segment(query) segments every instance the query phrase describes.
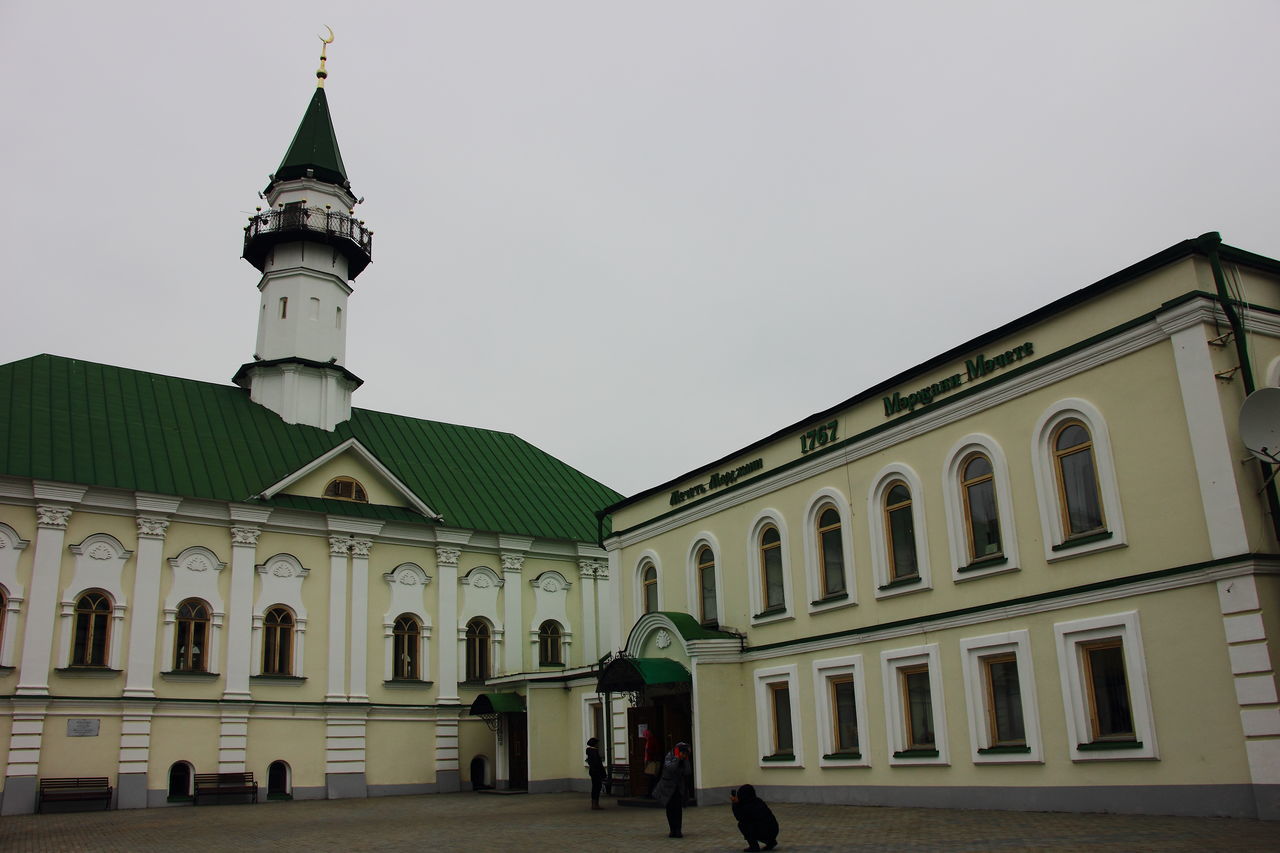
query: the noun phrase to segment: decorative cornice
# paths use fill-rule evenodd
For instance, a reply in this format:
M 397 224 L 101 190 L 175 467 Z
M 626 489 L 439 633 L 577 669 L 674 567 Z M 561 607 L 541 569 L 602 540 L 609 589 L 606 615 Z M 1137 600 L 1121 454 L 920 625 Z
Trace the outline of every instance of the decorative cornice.
M 442 546 L 437 546 L 436 551 L 437 564 L 441 566 L 457 566 L 461 553 L 460 549 Z
M 65 530 L 72 512 L 71 507 L 42 504 L 36 506 L 37 520 L 37 526 L 40 528 Z
M 243 526 L 233 526 L 230 528 L 232 547 L 243 546 L 256 547 L 259 537 L 262 532 L 260 528 Z
M 136 518 L 137 534 L 139 538 L 164 539 L 170 522 L 168 519 L 148 516 L 140 516 Z

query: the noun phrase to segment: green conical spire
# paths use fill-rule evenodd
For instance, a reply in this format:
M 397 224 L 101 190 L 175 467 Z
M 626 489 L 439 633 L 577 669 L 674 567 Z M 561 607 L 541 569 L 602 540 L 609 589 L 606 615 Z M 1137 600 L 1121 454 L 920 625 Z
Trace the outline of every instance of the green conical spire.
M 349 184 L 331 120 L 324 89 L 318 87 L 287 152 L 273 177 L 274 182 L 306 177 L 306 170 L 311 169 L 316 179 L 348 188 Z

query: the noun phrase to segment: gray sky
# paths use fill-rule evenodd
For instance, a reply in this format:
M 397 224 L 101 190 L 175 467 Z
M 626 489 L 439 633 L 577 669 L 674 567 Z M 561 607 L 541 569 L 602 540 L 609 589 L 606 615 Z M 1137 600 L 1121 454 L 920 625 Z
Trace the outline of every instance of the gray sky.
M 242 225 L 283 154 L 310 98 L 324 24 L 335 28 L 327 89 L 344 161 L 375 239 L 374 257 L 351 298 L 347 366 L 366 381 L 354 401 L 367 408 L 514 432 L 627 495 L 662 482 L 846 398 L 907 367 L 1190 236 L 1219 229 L 1227 243 L 1280 258 L 1279 2 L 1194 2 L 752 2 L 745 0 L 406 2 L 79 2 L 0 0 L 0 58 L 6 128 L 0 139 L 7 203 L 0 215 L 7 321 L 0 362 L 46 352 L 226 384 L 255 346 L 257 273 L 239 257 Z

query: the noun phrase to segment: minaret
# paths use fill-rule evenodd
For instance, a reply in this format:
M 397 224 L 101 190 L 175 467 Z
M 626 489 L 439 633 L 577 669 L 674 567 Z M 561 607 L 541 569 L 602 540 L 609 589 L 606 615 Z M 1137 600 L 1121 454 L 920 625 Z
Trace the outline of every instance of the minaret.
M 259 322 L 254 360 L 240 367 L 232 381 L 248 390 L 252 400 L 276 412 L 285 422 L 307 424 L 329 430 L 350 418 L 351 394 L 363 382 L 344 367 L 349 285 L 371 261 L 372 232 L 353 216 L 357 198 L 352 194 L 335 136 L 324 90 L 327 46 L 334 40 L 331 29 L 322 49 L 317 88 L 289 148 L 264 193 L 268 207 L 250 218 L 245 228 L 243 257 L 261 272 Z

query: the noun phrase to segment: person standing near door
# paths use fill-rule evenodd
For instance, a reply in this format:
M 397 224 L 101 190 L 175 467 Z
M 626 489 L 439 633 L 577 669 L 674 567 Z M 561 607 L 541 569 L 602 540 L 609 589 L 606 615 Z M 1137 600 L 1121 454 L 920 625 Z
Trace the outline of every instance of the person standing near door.
M 665 805 L 669 829 L 669 837 L 682 838 L 682 828 L 683 808 L 692 786 L 691 750 L 687 743 L 682 742 L 677 744 L 665 758 L 658 783 L 653 792 L 654 799 Z
M 602 810 L 599 799 L 607 774 L 599 749 L 599 742 L 597 738 L 593 737 L 587 741 L 586 750 L 586 757 L 591 783 L 591 810 Z

